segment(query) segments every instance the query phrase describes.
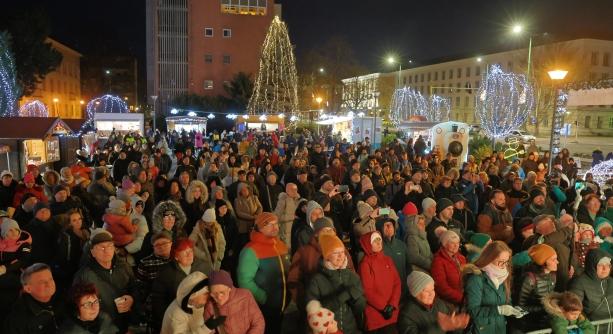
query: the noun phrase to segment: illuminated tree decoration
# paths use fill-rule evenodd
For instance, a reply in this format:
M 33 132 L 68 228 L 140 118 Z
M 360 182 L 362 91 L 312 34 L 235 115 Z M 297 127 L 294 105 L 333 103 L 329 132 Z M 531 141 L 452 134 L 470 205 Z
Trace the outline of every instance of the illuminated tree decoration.
M 511 73 L 506 73 L 497 65 L 492 65 L 487 73 L 484 77 L 481 85 L 478 91 L 475 112 L 486 135 L 491 138 L 499 138 L 507 136 L 511 131 L 520 127 L 526 120 L 534 108 L 534 95 L 533 88 L 524 75 L 519 75 Z
M 287 115 L 293 115 L 298 109 L 298 105 L 297 74 L 293 50 L 285 23 L 280 20 L 279 17 L 275 17 L 270 26 L 262 47 L 262 52 L 260 58 L 260 64 L 252 95 L 249 101 L 247 109 L 249 114 L 277 114 L 284 113 Z
M 437 95 L 432 95 L 430 98 L 428 108 L 425 115 L 428 120 L 432 122 L 439 122 L 448 121 L 450 115 L 451 107 L 448 99 Z
M 402 121 L 408 121 L 413 116 L 423 116 L 428 108 L 428 101 L 423 97 L 419 91 L 417 91 L 410 87 L 404 87 L 399 89 L 396 89 L 392 97 L 390 116 L 390 118 L 395 125 L 399 125 Z
M 16 116 L 16 103 L 20 94 L 20 90 L 16 80 L 16 69 L 14 59 L 9 47 L 9 41 L 10 37 L 7 32 L 0 32 L 0 115 L 4 117 L 11 117 Z
M 585 173 L 592 173 L 594 179 L 602 188 L 607 182 L 607 181 L 613 178 L 613 160 L 606 160 L 594 166 Z
M 81 132 L 86 131 L 93 130 L 94 117 L 96 113 L 128 113 L 129 109 L 127 105 L 124 100 L 117 96 L 107 94 L 97 98 L 90 100 L 86 106 L 87 118 L 86 122 L 81 126 Z
M 23 105 L 19 110 L 18 115 L 21 117 L 49 117 L 48 109 L 44 103 L 38 100 L 33 100 Z
M 450 113 L 450 106 L 449 102 L 446 98 L 436 95 L 432 95 L 429 100 L 422 96 L 420 92 L 410 87 L 403 87 L 395 91 L 392 97 L 390 118 L 395 125 L 399 125 L 400 122 L 407 121 L 413 116 L 424 116 L 429 122 L 439 122 L 448 120 Z

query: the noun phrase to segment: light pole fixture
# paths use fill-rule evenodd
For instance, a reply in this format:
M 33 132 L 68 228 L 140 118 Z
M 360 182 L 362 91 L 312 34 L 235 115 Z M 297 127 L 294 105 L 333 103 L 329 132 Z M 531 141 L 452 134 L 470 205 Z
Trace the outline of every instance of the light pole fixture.
M 569 72 L 566 70 L 557 69 L 555 70 L 548 71 L 548 75 L 553 82 L 556 90 L 556 101 L 553 112 L 550 139 L 550 155 L 549 159 L 548 172 L 551 174 L 554 157 L 559 153 L 560 139 L 560 133 L 563 126 L 563 121 L 566 110 L 567 95 L 558 83 L 564 79 Z
M 152 131 L 154 137 L 155 136 L 155 132 L 157 128 L 156 125 L 156 101 L 158 97 L 157 95 L 152 95 L 151 98 L 153 102 L 152 117 L 153 115 L 153 127 Z M 174 108 L 173 110 L 175 110 Z
M 530 35 L 529 36 L 528 55 L 526 77 L 530 80 L 531 60 L 532 38 L 534 36 Z M 515 24 L 512 28 L 512 30 L 511 30 L 513 34 L 518 35 L 523 34 L 524 30 L 523 26 L 519 24 Z
M 395 57 L 391 56 L 388 56 L 387 60 L 388 64 L 392 65 L 396 63 L 398 63 L 399 66 L 398 73 L 397 88 L 399 88 L 401 84 L 400 85 L 400 80 L 402 68 L 402 64 L 401 62 L 396 60 Z M 412 62 L 411 60 L 410 62 Z

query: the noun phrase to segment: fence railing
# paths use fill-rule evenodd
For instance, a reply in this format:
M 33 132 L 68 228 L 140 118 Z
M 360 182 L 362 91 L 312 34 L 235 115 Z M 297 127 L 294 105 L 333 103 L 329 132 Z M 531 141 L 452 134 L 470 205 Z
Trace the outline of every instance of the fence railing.
M 613 319 L 604 319 L 602 320 L 594 321 L 590 322 L 595 326 L 595 333 L 600 334 L 613 334 Z M 532 331 L 525 334 L 547 334 L 552 333 L 552 329 L 550 328 L 540 330 Z M 574 329 L 578 326 L 574 325 L 567 328 L 570 329 Z

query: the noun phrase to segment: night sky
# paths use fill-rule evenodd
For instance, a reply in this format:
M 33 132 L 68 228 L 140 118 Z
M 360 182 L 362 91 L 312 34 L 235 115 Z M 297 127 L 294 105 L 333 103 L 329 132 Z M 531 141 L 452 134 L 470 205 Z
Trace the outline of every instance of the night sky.
M 277 0 L 283 7 L 283 17 L 288 24 L 292 41 L 295 45 L 299 59 L 309 50 L 324 42 L 330 35 L 339 35 L 347 39 L 352 46 L 360 63 L 372 71 L 386 70 L 383 61 L 385 55 L 393 53 L 407 60 L 412 59 L 418 64 L 425 64 L 439 59 L 467 56 L 528 45 L 526 39 L 511 38 L 508 33 L 511 22 L 521 22 L 534 33 L 548 32 L 560 40 L 584 37 L 613 39 L 613 29 L 611 18 L 613 11 L 613 0 L 462 0 L 427 1 L 401 0 Z M 11 3 L 22 5 L 36 4 L 45 7 L 52 21 L 52 37 L 76 49 L 85 55 L 101 53 L 136 56 L 141 64 L 141 73 L 144 77 L 145 51 L 145 0 L 112 0 L 98 1 L 64 0 L 60 1 L 20 0 Z

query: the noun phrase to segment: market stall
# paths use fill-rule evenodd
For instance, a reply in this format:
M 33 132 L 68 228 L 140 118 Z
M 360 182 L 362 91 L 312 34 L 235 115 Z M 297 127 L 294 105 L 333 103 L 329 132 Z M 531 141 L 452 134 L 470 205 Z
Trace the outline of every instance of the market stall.
M 193 131 L 201 132 L 202 133 L 206 133 L 207 125 L 207 117 L 185 115 L 183 116 L 172 116 L 166 117 L 167 130 L 172 131 L 174 130 L 178 132 L 184 131 L 188 132 Z
M 282 131 L 285 127 L 285 117 L 278 115 L 241 115 L 236 118 L 236 128 L 238 132 L 242 132 L 246 131 L 250 129 L 254 129 L 258 131 L 269 132 L 277 130 Z
M 137 132 L 143 135 L 144 131 L 144 115 L 141 113 L 94 113 L 94 126 L 98 131 L 98 135 L 101 137 L 108 137 L 113 130 L 117 133 L 124 135 L 130 132 Z
M 22 118 L 16 117 L 14 118 L 0 118 L 0 145 L 6 154 L 0 155 L 0 169 L 8 169 L 16 175 L 23 175 L 26 165 L 31 164 L 40 165 L 50 165 L 57 162 L 59 166 L 70 164 L 74 158 L 75 151 L 79 148 L 79 138 L 74 135 L 73 127 L 78 129 L 84 120 L 63 120 L 59 118 L 33 117 Z

